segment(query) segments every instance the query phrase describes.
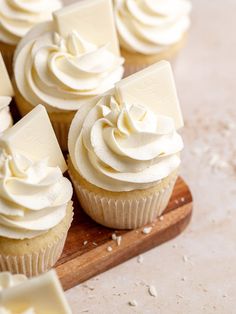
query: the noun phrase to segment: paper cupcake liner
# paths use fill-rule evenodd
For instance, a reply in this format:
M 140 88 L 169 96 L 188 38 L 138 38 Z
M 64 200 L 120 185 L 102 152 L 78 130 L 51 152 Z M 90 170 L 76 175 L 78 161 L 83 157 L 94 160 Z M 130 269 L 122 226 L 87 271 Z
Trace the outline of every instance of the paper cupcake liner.
M 47 247 L 31 254 L 25 254 L 20 256 L 6 255 L 0 255 L 0 271 L 8 271 L 14 274 L 23 274 L 29 277 L 36 276 L 47 271 L 54 266 L 57 261 L 62 253 L 67 235 L 67 233 L 61 238 L 60 238 L 52 244 L 47 246 Z
M 67 236 L 68 231 L 71 225 L 73 218 L 73 206 L 72 202 L 68 203 L 67 213 L 64 220 L 57 226 L 49 231 L 49 237 L 54 235 L 54 239 L 50 241 L 50 237 L 44 244 L 39 244 L 38 248 L 35 244 L 35 249 L 31 249 L 32 251 L 21 254 L 19 249 L 18 251 L 19 253 L 14 255 L 14 253 L 8 253 L 0 254 L 0 272 L 4 271 L 8 271 L 14 274 L 23 274 L 29 277 L 36 276 L 47 271 L 54 266 L 57 261 L 61 255 L 64 247 Z M 39 238 L 38 243 L 42 243 Z M 37 238 L 35 238 L 35 239 L 37 243 Z
M 70 176 L 74 186 L 78 198 L 84 211 L 95 221 L 105 226 L 116 229 L 135 229 L 152 222 L 157 217 L 161 215 L 167 206 L 173 190 L 177 177 L 177 175 L 172 177 L 168 184 L 163 188 L 147 195 L 143 195 L 139 198 L 123 199 L 117 199 L 104 196 L 89 190 L 79 184 L 70 171 L 69 172 Z

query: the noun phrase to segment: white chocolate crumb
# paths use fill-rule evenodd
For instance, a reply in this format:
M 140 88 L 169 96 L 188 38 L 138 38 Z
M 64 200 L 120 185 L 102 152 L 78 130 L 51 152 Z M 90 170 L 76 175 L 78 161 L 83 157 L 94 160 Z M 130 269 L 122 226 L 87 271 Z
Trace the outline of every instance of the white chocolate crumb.
M 117 245 L 120 246 L 121 245 L 122 237 L 123 236 L 117 236 L 116 241 L 117 241 Z
M 179 200 L 175 200 L 175 203 L 178 204 L 179 202 Z
M 129 305 L 135 307 L 138 305 L 137 301 L 136 300 L 132 300 L 128 302 Z
M 137 258 L 137 262 L 139 263 L 143 263 L 144 257 L 143 259 L 143 255 L 139 255 Z
M 156 297 L 157 297 L 157 292 L 155 286 L 151 285 L 151 287 L 150 285 L 148 291 L 151 296 Z
M 92 243 L 94 244 L 92 245 L 97 246 L 97 243 L 95 242 Z
M 183 197 L 181 197 L 181 202 L 184 202 L 185 200 L 185 198 Z
M 111 246 L 108 246 L 107 249 L 108 252 L 112 252 L 112 250 L 113 250 Z
M 142 231 L 144 234 L 148 234 L 152 231 L 152 227 L 145 227 Z
M 184 262 L 188 262 L 189 260 L 187 256 L 185 255 L 183 255 L 183 260 Z
M 112 236 L 112 240 L 116 241 L 117 239 L 117 237 L 115 233 L 113 233 Z
M 164 216 L 160 216 L 159 219 L 161 221 L 165 220 L 164 219 Z
M 88 241 L 84 241 L 83 244 L 84 246 L 87 245 Z

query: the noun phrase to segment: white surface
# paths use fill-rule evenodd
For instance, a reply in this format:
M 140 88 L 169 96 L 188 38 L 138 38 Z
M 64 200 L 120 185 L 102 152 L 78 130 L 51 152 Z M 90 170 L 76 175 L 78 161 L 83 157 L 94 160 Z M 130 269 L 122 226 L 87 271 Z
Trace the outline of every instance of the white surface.
M 236 38 L 235 34 L 236 24 L 235 14 L 236 10 L 236 0 L 219 1 L 194 0 L 194 9 L 192 19 L 193 24 L 187 45 L 181 54 L 176 65 L 176 81 L 186 123 L 183 133 L 186 147 L 183 156 L 182 175 L 191 186 L 194 198 L 194 213 L 191 224 L 181 236 L 163 245 L 143 254 L 143 263 L 138 263 L 136 258 L 129 261 L 73 289 L 69 290 L 66 294 L 74 313 L 96 313 L 107 314 L 124 313 L 197 314 L 204 313 L 233 314 L 236 310 L 236 171 L 236 92 L 235 83 L 236 67 L 235 63 L 236 49 Z M 150 296 L 147 285 L 154 285 L 157 291 L 157 297 Z M 137 307 L 131 306 L 127 302 L 137 300 Z M 219 155 L 223 162 L 218 160 Z

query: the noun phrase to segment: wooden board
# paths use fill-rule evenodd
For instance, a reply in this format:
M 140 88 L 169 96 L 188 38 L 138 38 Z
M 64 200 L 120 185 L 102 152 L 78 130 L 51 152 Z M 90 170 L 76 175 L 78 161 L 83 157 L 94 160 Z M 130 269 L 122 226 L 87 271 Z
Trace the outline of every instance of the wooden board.
M 119 247 L 116 242 L 111 239 L 114 230 L 99 225 L 93 221 L 82 211 L 77 200 L 74 200 L 75 210 L 74 220 L 69 232 L 65 247 L 62 255 L 55 267 L 64 288 L 66 290 L 125 261 L 169 240 L 181 233 L 189 223 L 192 211 L 192 195 L 186 183 L 180 178 L 178 178 L 174 190 L 172 197 L 163 215 L 163 220 L 157 219 L 151 224 L 152 230 L 148 235 L 142 232 L 143 228 L 129 231 L 116 231 L 116 234 L 122 236 L 122 241 Z M 107 247 L 112 246 L 112 251 L 108 252 Z M 85 241 L 89 241 L 85 245 L 84 244 Z

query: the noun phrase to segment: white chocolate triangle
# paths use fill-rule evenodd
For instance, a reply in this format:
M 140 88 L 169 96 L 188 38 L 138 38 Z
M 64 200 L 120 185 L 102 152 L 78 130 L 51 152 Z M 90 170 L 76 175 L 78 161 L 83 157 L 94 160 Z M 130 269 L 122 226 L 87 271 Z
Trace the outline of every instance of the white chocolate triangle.
M 38 105 L 29 113 L 25 116 L 17 123 L 12 127 L 4 132 L 0 139 L 0 146 L 6 149 L 8 153 L 19 153 L 25 156 L 33 161 L 37 161 L 44 158 L 48 158 L 49 166 L 55 167 L 59 166 L 63 173 L 67 170 L 67 166 L 50 121 L 46 109 L 42 105 Z
M 97 45 L 98 46 L 104 45 L 108 43 L 108 49 L 115 54 L 118 55 L 120 54 L 119 49 L 119 45 L 116 30 L 114 19 L 113 12 L 112 0 L 82 0 L 84 1 L 79 1 L 74 4 L 65 7 L 53 13 L 54 19 L 57 25 L 58 31 L 61 35 L 65 37 L 74 30 L 78 32 L 85 40 Z
M 38 276 L 23 282 L 13 287 L 5 289 L 1 293 L 0 300 L 0 304 L 12 313 L 22 313 L 30 308 L 34 309 L 35 313 L 40 314 L 70 314 L 72 313 L 67 302 L 62 288 L 59 279 L 58 279 L 55 271 L 51 269 L 51 271 L 45 274 Z
M 0 96 L 7 96 L 12 97 L 14 94 L 13 88 L 7 71 L 3 58 L 0 52 Z
M 136 105 L 140 104 L 145 106 L 155 113 L 164 115 L 174 118 L 176 130 L 184 126 L 180 105 L 177 94 L 172 70 L 169 62 L 165 61 L 160 62 L 155 64 L 116 83 L 115 88 L 115 96 L 119 102 L 132 104 Z

